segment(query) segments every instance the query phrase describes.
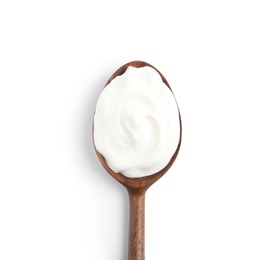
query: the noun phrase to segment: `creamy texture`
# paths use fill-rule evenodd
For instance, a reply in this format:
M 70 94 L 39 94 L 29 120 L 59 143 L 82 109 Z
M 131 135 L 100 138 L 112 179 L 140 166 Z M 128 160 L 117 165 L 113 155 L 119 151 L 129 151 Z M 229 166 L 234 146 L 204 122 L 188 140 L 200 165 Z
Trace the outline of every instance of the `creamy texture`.
M 169 162 L 176 150 L 179 142 L 180 134 L 180 127 L 178 107 L 174 96 L 172 92 L 162 80 L 158 72 L 149 66 L 140 68 L 128 67 L 124 74 L 115 78 L 105 87 L 100 96 L 97 103 L 94 119 L 94 141 L 97 151 L 102 154 L 110 168 L 115 172 L 119 172 L 128 177 L 134 178 L 146 176 L 156 173 L 165 167 Z

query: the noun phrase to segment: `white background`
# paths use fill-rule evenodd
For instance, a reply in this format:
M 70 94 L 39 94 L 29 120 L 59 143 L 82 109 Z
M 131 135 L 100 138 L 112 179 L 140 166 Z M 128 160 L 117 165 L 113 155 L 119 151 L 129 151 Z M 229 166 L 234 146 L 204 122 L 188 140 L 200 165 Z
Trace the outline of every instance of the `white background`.
M 168 80 L 177 98 L 183 121 L 183 141 L 177 160 L 169 172 L 148 191 L 146 199 L 146 260 L 176 259 L 187 260 L 203 259 L 208 260 L 267 260 L 267 254 L 267 90 L 267 4 L 265 0 L 183 1 L 59 1 L 2 1 L 0 3 L 0 221 L 0 259 L 56 260 L 60 259 L 127 260 L 128 222 L 128 200 L 126 190 L 103 170 L 93 150 L 91 134 L 91 123 L 97 99 L 106 81 L 117 68 L 131 60 L 143 60 L 157 67 Z

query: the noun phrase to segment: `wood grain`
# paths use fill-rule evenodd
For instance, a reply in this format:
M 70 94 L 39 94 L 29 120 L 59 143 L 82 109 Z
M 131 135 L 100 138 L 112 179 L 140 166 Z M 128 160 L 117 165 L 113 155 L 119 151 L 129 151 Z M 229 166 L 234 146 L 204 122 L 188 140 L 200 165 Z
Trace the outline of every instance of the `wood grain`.
M 152 175 L 139 178 L 131 178 L 127 177 L 120 173 L 114 172 L 108 165 L 104 157 L 95 149 L 97 155 L 99 159 L 103 166 L 106 170 L 111 176 L 122 184 L 127 189 L 129 196 L 130 212 L 129 235 L 129 239 L 128 260 L 145 260 L 145 194 L 148 188 L 165 174 L 169 169 L 172 165 L 176 158 L 180 148 L 182 136 L 182 126 L 180 113 L 178 110 L 180 121 L 180 140 L 176 150 L 169 162 L 162 170 Z M 105 87 L 116 77 L 122 75 L 126 70 L 130 66 L 141 68 L 139 67 L 149 66 L 155 69 L 159 74 L 166 85 L 171 91 L 171 88 L 168 83 L 164 76 L 156 68 L 149 64 L 145 62 L 141 61 L 133 61 L 124 65 L 115 72 L 106 83 Z M 94 135 L 94 124 L 92 124 L 92 132 Z

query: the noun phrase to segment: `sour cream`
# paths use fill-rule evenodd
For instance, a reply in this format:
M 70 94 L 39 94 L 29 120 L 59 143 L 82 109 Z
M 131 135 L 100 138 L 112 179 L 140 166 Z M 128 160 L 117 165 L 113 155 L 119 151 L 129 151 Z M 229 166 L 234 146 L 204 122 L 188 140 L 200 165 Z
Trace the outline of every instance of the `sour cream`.
M 95 112 L 94 121 L 94 143 L 97 150 L 105 159 L 111 169 L 128 177 L 134 178 L 147 176 L 158 172 L 164 168 L 169 162 L 176 150 L 180 140 L 180 128 L 179 113 L 176 101 L 172 92 L 162 80 L 158 72 L 154 69 L 148 66 L 139 68 L 129 66 L 124 74 L 113 79 L 103 90 L 98 100 Z

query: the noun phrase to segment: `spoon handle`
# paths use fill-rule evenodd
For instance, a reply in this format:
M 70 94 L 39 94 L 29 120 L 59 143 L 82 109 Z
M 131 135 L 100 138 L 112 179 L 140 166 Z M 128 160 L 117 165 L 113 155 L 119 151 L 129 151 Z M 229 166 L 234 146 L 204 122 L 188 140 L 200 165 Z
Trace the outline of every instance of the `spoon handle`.
M 129 239 L 128 260 L 144 260 L 145 258 L 145 245 L 144 247 L 145 239 L 145 190 L 140 189 L 136 190 L 134 190 L 128 189 L 130 204 L 130 216 Z

